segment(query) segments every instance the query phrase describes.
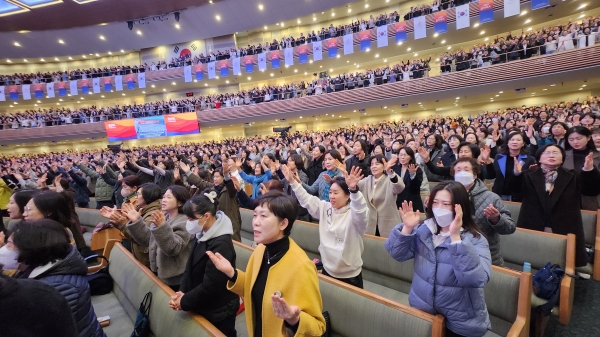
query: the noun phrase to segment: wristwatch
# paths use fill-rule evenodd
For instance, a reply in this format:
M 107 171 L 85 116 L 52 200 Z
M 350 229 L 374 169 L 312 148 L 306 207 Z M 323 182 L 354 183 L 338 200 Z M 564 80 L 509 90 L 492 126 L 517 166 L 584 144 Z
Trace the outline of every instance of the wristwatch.
M 356 189 L 352 190 L 354 189 L 349 189 L 349 192 L 352 193 L 356 193 L 360 190 L 357 188 Z

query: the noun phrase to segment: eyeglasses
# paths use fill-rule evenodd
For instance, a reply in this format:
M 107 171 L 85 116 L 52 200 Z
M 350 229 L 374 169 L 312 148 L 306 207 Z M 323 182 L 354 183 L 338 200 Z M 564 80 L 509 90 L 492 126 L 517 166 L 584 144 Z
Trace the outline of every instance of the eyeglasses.
M 560 153 L 562 152 L 556 151 L 549 152 L 546 151 L 542 153 L 543 155 L 548 156 L 558 156 L 562 154 Z

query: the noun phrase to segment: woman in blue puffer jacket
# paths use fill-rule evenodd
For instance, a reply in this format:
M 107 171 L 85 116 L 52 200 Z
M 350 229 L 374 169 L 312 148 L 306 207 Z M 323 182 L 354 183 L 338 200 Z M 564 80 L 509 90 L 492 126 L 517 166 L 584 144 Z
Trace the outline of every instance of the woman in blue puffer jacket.
M 413 212 L 412 205 L 404 202 L 400 211 L 404 223 L 396 226 L 385 243 L 385 248 L 392 257 L 401 262 L 414 259 L 414 274 L 409 296 L 409 302 L 411 306 L 432 314 L 443 314 L 447 321 L 446 336 L 482 337 L 490 329 L 491 325 L 484 298 L 484 286 L 489 281 L 491 273 L 491 258 L 488 242 L 472 219 L 471 208 L 467 191 L 462 184 L 452 181 L 438 183 L 431 193 L 427 209 L 427 219 L 419 224 L 419 212 Z
M 77 327 L 79 337 L 106 337 L 98 321 L 91 303 L 91 298 L 88 281 L 85 277 L 87 273 L 87 265 L 75 247 L 69 243 L 71 238 L 63 226 L 54 220 L 44 219 L 33 221 L 23 221 L 18 224 L 14 236 L 14 243 L 19 252 L 18 261 L 28 267 L 14 277 L 34 279 L 43 282 L 55 288 L 65 297 L 70 307 L 73 318 Z

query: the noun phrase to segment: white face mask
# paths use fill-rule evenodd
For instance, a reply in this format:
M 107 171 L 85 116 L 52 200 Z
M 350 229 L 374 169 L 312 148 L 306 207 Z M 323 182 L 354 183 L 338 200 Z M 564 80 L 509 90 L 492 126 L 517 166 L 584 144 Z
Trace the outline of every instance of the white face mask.
M 5 246 L 1 248 L 0 249 L 0 264 L 3 265 L 3 269 L 8 270 L 12 270 L 17 269 L 18 265 L 17 259 L 19 255 L 20 254 L 16 251 L 11 250 Z
M 440 208 L 432 208 L 432 211 L 434 215 L 435 219 L 437 223 L 440 227 L 447 227 L 451 224 L 454 219 L 453 211 L 449 210 Z
M 464 187 L 471 185 L 474 181 L 474 176 L 472 173 L 464 171 L 460 171 L 455 173 L 454 178 L 455 181 L 461 183 Z
M 544 133 L 550 133 L 550 127 L 543 127 L 542 130 Z
M 201 219 L 195 219 L 193 220 L 187 220 L 186 225 L 186 229 L 189 233 L 194 235 L 201 232 L 203 229 L 203 227 L 206 223 L 208 219 L 204 221 L 205 222 L 201 225 L 199 224 L 199 220 Z

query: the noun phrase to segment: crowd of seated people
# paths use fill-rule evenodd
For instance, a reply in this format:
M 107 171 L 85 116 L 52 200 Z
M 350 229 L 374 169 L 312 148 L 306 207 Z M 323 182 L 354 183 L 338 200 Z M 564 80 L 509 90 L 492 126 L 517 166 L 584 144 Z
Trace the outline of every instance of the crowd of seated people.
M 560 234 L 576 234 L 576 266 L 587 263 L 580 209 L 594 210 L 600 209 L 600 138 L 599 97 L 591 96 L 577 101 L 515 107 L 464 116 L 433 116 L 342 127 L 324 131 L 295 131 L 286 136 L 258 136 L 197 143 L 158 145 L 110 150 L 92 150 L 6 155 L 0 158 L 2 212 L 13 220 L 25 220 L 0 235 L 1 263 L 18 280 L 32 279 L 54 285 L 61 294 L 74 288 L 85 300 L 72 308 L 74 321 L 96 320 L 89 302 L 89 290 L 73 281 L 82 275 L 81 255 L 87 254 L 71 205 L 86 206 L 93 191 L 101 214 L 110 220 L 108 227 L 119 228 L 130 242 L 134 256 L 176 292 L 166 304 L 173 309 L 200 313 L 227 335 L 235 336 L 235 314 L 240 302 L 228 290 L 245 298 L 248 327 L 275 335 L 273 321 L 297 332 L 322 333 L 324 328 L 314 265 L 289 236 L 297 216 L 318 223 L 322 273 L 362 289 L 362 235 L 369 234 L 388 238 L 384 246 L 391 256 L 400 262 L 415 258 L 415 275 L 409 300 L 413 307 L 446 315 L 447 334 L 483 336 L 491 326 L 483 299 L 483 287 L 491 278 L 491 264 L 503 266 L 499 235 L 510 235 L 519 227 Z M 247 265 L 252 274 L 235 268 L 231 240 L 240 240 L 240 204 L 254 209 L 254 241 L 259 244 L 253 254 L 264 254 L 262 266 Z M 523 202 L 518 221 L 513 220 L 503 201 Z M 435 265 L 423 256 L 440 246 L 446 247 Z M 548 217 L 544 195 L 539 190 L 558 194 Z M 95 324 L 85 324 L 85 336 L 103 336 L 101 329 Z M 481 298 L 457 309 L 455 302 L 467 294 Z M 288 285 L 283 273 L 290 268 L 297 270 Z M 426 282 L 431 270 L 438 270 L 434 286 Z M 265 295 L 274 308 L 257 305 Z M 253 184 L 252 195 L 245 195 L 243 184 Z M 277 289 L 271 289 L 269 277 L 278 279 Z M 54 252 L 43 259 L 36 255 L 45 250 Z M 286 302 L 273 293 L 280 290 L 286 293 Z M 427 181 L 441 181 L 431 191 Z M 491 191 L 483 182 L 494 178 Z M 424 204 L 420 202 L 422 193 L 430 195 Z M 262 315 L 251 315 L 252 310 L 262 310 Z M 455 316 L 456 309 L 470 314 Z M 435 310 L 424 303 L 437 303 Z M 202 262 L 185 264 L 190 259 Z M 423 211 L 427 220 L 419 219 Z
M 251 55 L 259 54 L 266 51 L 283 49 L 330 38 L 358 32 L 399 21 L 400 16 L 397 12 L 374 15 L 370 15 L 368 19 L 362 19 L 346 24 L 341 24 L 336 27 L 332 24 L 328 27 L 323 27 L 315 32 L 314 30 L 306 34 L 302 33 L 298 37 L 284 36 L 279 40 L 275 39 L 271 42 L 267 41 L 258 44 L 245 47 L 233 48 L 222 50 L 209 51 L 205 56 L 203 52 L 194 56 L 188 54 L 173 58 L 167 61 L 152 62 L 134 66 L 124 65 L 96 68 L 82 69 L 24 74 L 0 75 L 0 85 L 14 85 L 57 82 L 128 74 L 163 70 L 180 67 Z M 430 14 L 435 11 L 446 9 L 452 6 L 462 4 L 458 1 L 467 2 L 471 0 L 445 0 L 440 2 L 436 1 L 432 4 L 413 8 L 404 16 L 405 20 L 422 15 Z
M 515 35 L 509 32 L 506 36 L 496 37 L 493 42 L 480 44 L 458 49 L 450 52 L 445 52 L 439 59 L 441 72 L 460 71 L 472 68 L 482 67 L 522 59 L 526 59 L 536 55 L 547 55 L 563 51 L 590 46 L 600 41 L 600 16 L 594 17 L 590 16 L 583 19 L 581 23 L 571 22 L 545 27 L 535 30 L 522 31 Z

